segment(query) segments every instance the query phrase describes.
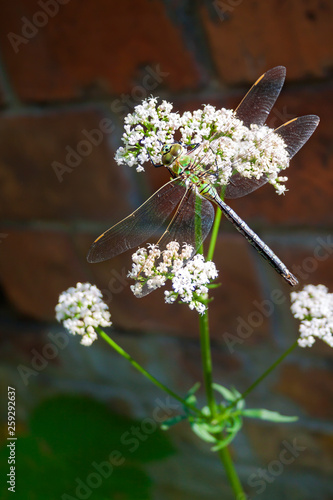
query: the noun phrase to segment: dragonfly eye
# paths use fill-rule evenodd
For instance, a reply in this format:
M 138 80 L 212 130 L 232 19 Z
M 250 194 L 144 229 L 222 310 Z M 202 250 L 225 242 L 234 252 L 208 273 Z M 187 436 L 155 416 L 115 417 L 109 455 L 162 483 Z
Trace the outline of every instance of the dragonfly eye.
M 172 164 L 172 162 L 182 154 L 183 149 L 181 145 L 177 143 L 170 145 L 164 145 L 162 149 L 162 163 L 166 166 L 168 166 Z
M 172 154 L 170 153 L 164 153 L 162 156 L 162 161 L 163 165 L 167 166 L 171 165 L 174 160 L 174 158 Z
M 175 157 L 173 158 L 177 158 L 182 153 L 183 149 L 181 145 L 179 144 L 174 144 L 171 146 L 170 153 Z
M 171 148 L 171 145 L 169 145 L 165 144 L 162 148 L 162 155 L 164 155 L 170 152 Z

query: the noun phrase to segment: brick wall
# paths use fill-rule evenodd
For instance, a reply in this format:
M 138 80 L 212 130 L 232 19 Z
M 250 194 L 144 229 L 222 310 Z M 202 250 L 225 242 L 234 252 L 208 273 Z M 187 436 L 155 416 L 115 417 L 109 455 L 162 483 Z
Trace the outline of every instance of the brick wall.
M 268 186 L 230 204 L 263 238 L 301 279 L 301 283 L 323 283 L 333 291 L 332 240 L 333 212 L 332 208 L 333 168 L 332 131 L 333 6 L 329 0 L 258 2 L 254 0 L 233 0 L 206 2 L 121 1 L 37 0 L 12 0 L 1 7 L 0 26 L 0 214 L 0 271 L 4 333 L 17 332 L 16 317 L 32 323 L 53 321 L 55 303 L 60 292 L 79 281 L 95 282 L 103 291 L 110 307 L 115 328 L 125 332 L 139 331 L 145 334 L 166 333 L 184 341 L 197 341 L 197 316 L 179 305 L 165 306 L 161 291 L 139 300 L 131 295 L 126 274 L 130 266 L 130 252 L 102 264 L 90 265 L 85 261 L 88 248 L 96 236 L 129 213 L 169 178 L 164 172 L 149 167 L 145 176 L 117 166 L 112 158 L 120 142 L 123 116 L 144 98 L 152 94 L 174 102 L 176 110 L 195 109 L 204 103 L 234 108 L 257 77 L 275 65 L 287 66 L 287 80 L 268 124 L 276 126 L 292 117 L 310 113 L 321 116 L 320 126 L 308 143 L 294 159 L 289 172 L 288 191 L 284 197 L 273 196 L 273 189 Z M 223 222 L 215 258 L 223 285 L 216 290 L 211 308 L 211 325 L 218 352 L 224 352 L 235 372 L 251 363 L 251 374 L 256 374 L 257 350 L 267 350 L 271 359 L 295 338 L 297 325 L 292 321 L 289 311 L 289 289 L 234 230 L 229 223 Z M 283 368 L 269 390 L 292 401 L 318 428 L 315 452 L 326 458 L 322 443 L 328 446 L 320 421 L 332 416 L 330 375 L 327 368 L 332 356 L 329 349 L 321 344 L 308 354 L 299 353 Z M 237 343 L 234 352 L 229 351 L 222 334 L 237 332 L 240 317 L 250 326 L 251 334 Z M 278 288 L 286 299 L 267 315 L 260 308 Z M 265 446 L 256 430 L 249 427 L 249 434 L 262 451 Z M 255 328 L 250 325 L 255 310 L 262 316 Z M 299 396 L 307 385 L 307 398 Z M 315 475 L 321 472 L 310 462 Z

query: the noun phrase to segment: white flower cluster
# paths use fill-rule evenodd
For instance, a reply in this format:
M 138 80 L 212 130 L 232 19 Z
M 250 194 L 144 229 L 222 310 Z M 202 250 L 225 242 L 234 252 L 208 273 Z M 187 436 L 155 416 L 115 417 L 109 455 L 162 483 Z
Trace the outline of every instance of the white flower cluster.
M 172 104 L 164 101 L 157 107 L 157 98 L 149 98 L 140 105 L 135 107 L 134 112 L 125 117 L 125 132 L 122 139 L 125 145 L 117 150 L 115 158 L 118 164 L 137 165 L 137 171 L 144 171 L 142 164 L 150 159 L 147 150 L 155 164 L 161 162 L 161 148 L 164 143 L 170 144 L 176 140 L 174 133 L 178 132 L 180 142 L 186 145 L 203 144 L 193 154 L 197 160 L 202 161 L 203 168 L 209 164 L 212 171 L 211 181 L 220 185 L 226 185 L 234 169 L 247 178 L 259 178 L 265 174 L 280 195 L 287 189 L 282 183 L 286 181 L 288 177 L 279 176 L 280 172 L 289 166 L 289 157 L 284 140 L 269 127 L 253 125 L 249 128 L 243 125 L 242 121 L 237 118 L 232 110 L 222 109 L 218 110 L 213 106 L 205 104 L 202 109 L 191 112 L 185 112 L 182 116 L 172 111 Z
M 72 287 L 60 295 L 58 303 L 56 307 L 56 318 L 73 335 L 77 334 L 82 336 L 81 343 L 86 346 L 91 345 L 93 341 L 97 339 L 97 335 L 95 328 L 101 326 L 111 326 L 110 315 L 107 305 L 103 302 L 101 291 L 95 286 L 88 283 L 77 283 L 76 288 Z
M 157 107 L 157 98 L 150 97 L 134 108 L 134 112 L 128 114 L 125 118 L 125 132 L 122 137 L 125 147 L 121 147 L 116 151 L 115 158 L 118 164 L 125 164 L 129 166 L 137 166 L 136 170 L 139 172 L 144 171 L 142 163 L 151 160 L 146 150 L 150 153 L 154 163 L 159 163 L 161 159 L 160 153 L 162 144 L 172 142 L 175 130 L 180 126 L 178 113 L 172 112 L 173 105 L 165 100 Z
M 291 299 L 292 303 L 291 308 L 294 317 L 301 320 L 300 329 L 300 337 L 297 343 L 302 347 L 311 347 L 315 341 L 316 338 L 320 338 L 333 348 L 333 293 L 328 293 L 328 289 L 323 285 L 307 285 L 301 292 L 291 292 Z
M 132 271 L 127 275 L 136 281 L 136 284 L 130 287 L 136 297 L 140 297 L 164 285 L 169 278 L 172 282 L 173 291 L 165 291 L 165 303 L 173 303 L 179 298 L 181 302 L 188 303 L 190 308 L 196 310 L 202 315 L 206 309 L 205 299 L 207 298 L 208 289 L 207 285 L 217 277 L 218 273 L 214 262 L 205 262 L 204 257 L 199 254 L 192 257 L 194 250 L 192 246 L 184 244 L 180 252 L 179 251 L 180 247 L 179 243 L 174 241 L 169 243 L 164 251 L 160 250 L 157 245 L 149 245 L 149 252 L 144 248 L 140 248 L 132 256 L 133 263 Z

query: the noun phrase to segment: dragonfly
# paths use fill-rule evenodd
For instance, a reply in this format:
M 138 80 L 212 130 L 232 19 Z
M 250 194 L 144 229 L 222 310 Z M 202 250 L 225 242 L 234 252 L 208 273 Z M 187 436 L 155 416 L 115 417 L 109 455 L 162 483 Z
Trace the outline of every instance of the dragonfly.
M 159 189 L 135 211 L 102 234 L 94 241 L 87 255 L 88 262 L 97 263 L 110 259 L 145 242 L 171 217 L 169 224 L 157 243 L 160 249 L 164 249 L 169 242 L 174 241 L 192 246 L 195 254 L 209 233 L 215 217 L 214 203 L 222 211 L 225 216 L 271 266 L 292 286 L 298 285 L 298 280 L 277 256 L 230 206 L 220 196 L 212 180 L 213 168 L 205 161 L 206 157 L 202 144 L 196 145 L 189 151 L 186 146 L 178 142 L 164 144 L 161 149 L 161 164 L 152 163 L 156 167 L 166 166 L 171 175 L 171 180 Z M 235 110 L 235 116 L 241 120 L 246 127 L 252 124 L 260 126 L 264 124 L 279 95 L 285 79 L 286 69 L 281 65 L 266 72 L 256 81 Z M 290 120 L 274 130 L 283 140 L 290 159 L 296 154 L 313 133 L 320 121 L 316 115 L 307 115 Z M 247 195 L 268 182 L 268 176 L 263 174 L 260 178 L 246 178 L 237 171 L 237 160 L 232 166 L 232 174 L 223 190 L 225 198 L 233 199 Z M 209 148 L 213 152 L 220 136 L 217 130 L 209 140 Z M 144 295 L 153 291 L 147 287 Z

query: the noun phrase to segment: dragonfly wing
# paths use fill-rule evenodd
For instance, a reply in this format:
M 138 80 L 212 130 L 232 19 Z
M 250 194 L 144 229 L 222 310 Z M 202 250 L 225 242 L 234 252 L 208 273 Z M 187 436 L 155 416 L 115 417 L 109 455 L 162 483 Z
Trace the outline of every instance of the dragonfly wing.
M 235 110 L 236 117 L 242 120 L 245 126 L 249 127 L 252 124 L 256 124 L 262 126 L 265 122 L 280 93 L 285 80 L 286 70 L 284 66 L 278 66 L 266 72 L 256 81 Z
M 198 195 L 190 188 L 184 195 L 182 200 L 174 216 L 167 229 L 158 242 L 160 248 L 164 249 L 169 242 L 174 241 L 178 241 L 181 246 L 185 243 L 191 245 L 195 248 L 194 255 L 210 231 L 214 218 L 215 212 L 212 204 L 204 198 Z M 151 288 L 144 284 L 140 293 L 140 297 L 146 296 L 157 288 Z
M 318 125 L 320 119 L 315 115 L 306 115 L 289 121 L 274 130 L 274 133 L 278 134 L 285 142 L 287 151 L 291 159 L 308 140 Z M 237 164 L 234 165 L 235 172 L 230 178 L 229 182 L 225 190 L 225 198 L 237 198 L 248 194 L 263 185 L 269 180 L 267 176 L 264 175 L 258 179 L 252 178 L 249 179 L 242 176 L 237 172 Z M 261 145 L 265 145 L 265 138 L 263 138 Z
M 226 187 L 224 195 L 225 198 L 233 199 L 241 197 L 246 195 L 254 191 L 263 185 L 268 181 L 268 177 L 266 175 L 262 175 L 259 179 L 253 178 L 246 178 L 236 171 L 231 177 L 228 184 Z
M 175 208 L 179 201 L 186 191 L 186 189 L 176 178 L 164 185 L 136 210 L 127 217 L 112 227 L 96 239 L 89 251 L 87 258 L 88 262 L 93 263 L 101 262 L 109 259 L 141 244 L 153 235 Z
M 178 241 L 180 245 L 185 243 L 191 245 L 195 250 L 195 254 L 207 236 L 211 228 L 214 219 L 215 213 L 212 203 L 201 196 L 196 194 L 193 189 L 189 189 L 185 194 L 171 222 L 159 241 L 159 246 L 164 249 L 169 242 L 174 241 Z
M 291 159 L 307 141 L 315 130 L 319 123 L 319 117 L 315 115 L 306 115 L 294 119 L 289 121 L 277 128 L 274 132 L 284 139 L 286 146 L 289 155 Z

